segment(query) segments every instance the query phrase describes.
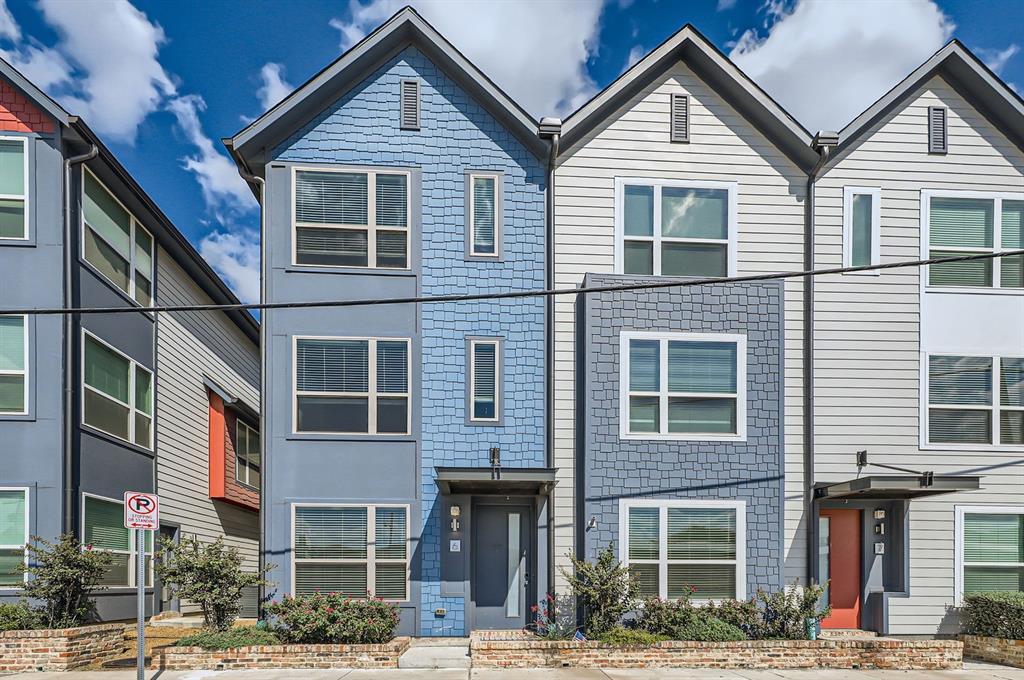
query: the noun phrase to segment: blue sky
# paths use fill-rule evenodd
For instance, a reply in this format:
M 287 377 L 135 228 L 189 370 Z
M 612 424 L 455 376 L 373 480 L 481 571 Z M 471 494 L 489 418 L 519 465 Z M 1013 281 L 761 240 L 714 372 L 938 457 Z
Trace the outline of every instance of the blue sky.
M 400 0 L 300 1 L 33 0 L 0 0 L 0 53 L 96 130 L 155 200 L 245 301 L 258 296 L 258 215 L 254 201 L 226 157 L 219 139 L 233 134 L 296 85 L 300 84 L 407 2 Z M 1016 0 L 864 0 L 502 0 L 421 0 L 410 3 L 535 116 L 565 115 L 685 23 L 693 23 L 810 129 L 839 128 L 952 37 L 958 37 L 1019 91 L 1024 90 L 1024 2 Z

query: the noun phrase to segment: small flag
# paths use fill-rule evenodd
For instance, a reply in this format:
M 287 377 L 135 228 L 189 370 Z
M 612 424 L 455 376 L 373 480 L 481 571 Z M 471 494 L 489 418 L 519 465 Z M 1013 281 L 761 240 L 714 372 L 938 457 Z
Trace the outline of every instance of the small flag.
M 576 629 L 573 639 L 574 641 L 583 642 L 587 640 L 580 630 Z

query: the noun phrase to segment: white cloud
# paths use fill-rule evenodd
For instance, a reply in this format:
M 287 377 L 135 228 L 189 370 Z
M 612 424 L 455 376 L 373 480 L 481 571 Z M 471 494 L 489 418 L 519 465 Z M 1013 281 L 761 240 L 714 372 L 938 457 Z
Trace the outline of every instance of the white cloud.
M 199 246 L 199 252 L 226 281 L 243 303 L 260 302 L 260 249 L 259 234 L 251 231 L 235 232 L 215 231 L 204 237 Z
M 267 63 L 262 68 L 260 74 L 262 85 L 256 92 L 264 111 L 268 110 L 292 91 L 294 87 L 285 80 L 282 75 L 284 68 L 282 64 L 274 63 Z
M 417 10 L 451 42 L 523 107 L 536 117 L 565 114 L 587 100 L 597 89 L 587 72 L 586 63 L 596 50 L 603 4 L 598 0 L 531 0 L 520 2 L 447 2 L 443 0 L 419 0 L 414 3 Z M 347 19 L 333 19 L 329 24 L 341 32 L 341 49 L 347 49 L 406 4 L 409 0 L 375 0 L 369 4 L 350 0 Z
M 0 2 L 0 38 L 4 38 L 12 40 L 19 40 L 21 36 L 20 28 L 10 11 L 5 2 Z
M 890 2 L 815 2 L 799 0 L 792 6 L 783 5 L 781 0 L 769 0 L 766 4 L 766 36 L 751 28 L 742 35 L 729 55 L 740 67 L 811 131 L 842 128 L 948 41 L 955 26 L 932 0 L 902 0 Z
M 718 0 L 716 10 L 720 12 L 729 10 L 733 8 L 737 4 L 737 0 Z
M 623 68 L 621 72 L 624 72 L 638 62 L 644 55 L 645 51 L 642 45 L 634 45 L 630 50 Z
M 993 72 L 999 74 L 1005 66 L 1008 61 L 1020 51 L 1020 46 L 1016 44 L 1012 44 L 1002 50 L 995 49 L 977 48 L 976 51 L 979 56 Z

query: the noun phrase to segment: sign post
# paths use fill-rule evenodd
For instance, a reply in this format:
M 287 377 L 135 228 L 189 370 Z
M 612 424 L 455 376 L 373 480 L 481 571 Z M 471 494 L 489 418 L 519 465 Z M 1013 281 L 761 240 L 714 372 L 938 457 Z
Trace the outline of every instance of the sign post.
M 144 635 L 145 613 L 146 557 L 145 545 L 146 531 L 159 531 L 159 503 L 157 495 L 137 492 L 124 492 L 124 524 L 126 528 L 136 530 L 136 576 L 137 598 L 137 680 L 144 680 L 145 662 L 145 640 Z

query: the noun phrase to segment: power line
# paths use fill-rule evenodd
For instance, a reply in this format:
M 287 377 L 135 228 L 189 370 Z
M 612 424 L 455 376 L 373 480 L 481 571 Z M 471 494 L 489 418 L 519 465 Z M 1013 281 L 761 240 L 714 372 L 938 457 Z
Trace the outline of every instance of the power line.
M 393 298 L 286 302 L 195 305 L 173 305 L 142 307 L 97 307 L 75 308 L 0 309 L 0 315 L 36 315 L 150 313 L 181 312 L 218 312 L 308 308 L 330 308 L 401 304 L 429 304 L 471 301 L 513 299 L 567 295 L 654 290 L 668 288 L 686 288 L 706 285 L 780 280 L 856 272 L 877 271 L 961 262 L 980 261 L 1015 256 L 1024 256 L 1024 249 L 1006 251 L 895 262 L 884 264 L 829 268 L 728 277 L 712 277 L 686 280 L 674 279 L 578 288 L 559 288 L 491 293 L 462 294 Z

